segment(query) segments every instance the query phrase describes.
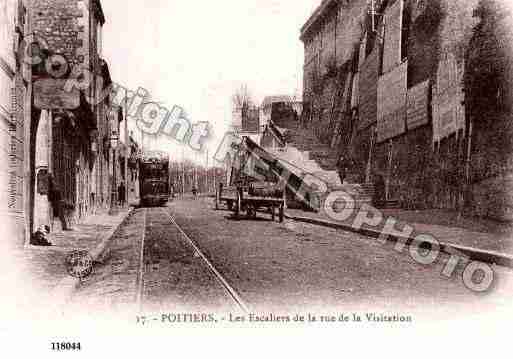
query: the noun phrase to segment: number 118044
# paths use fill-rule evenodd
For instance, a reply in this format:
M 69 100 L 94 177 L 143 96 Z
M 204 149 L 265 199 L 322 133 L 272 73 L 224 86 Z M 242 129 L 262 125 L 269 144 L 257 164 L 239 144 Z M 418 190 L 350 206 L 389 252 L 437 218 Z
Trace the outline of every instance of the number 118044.
M 81 350 L 81 346 L 80 342 L 72 342 L 74 343 L 68 342 L 53 342 L 52 341 L 51 346 L 52 351 L 79 351 Z

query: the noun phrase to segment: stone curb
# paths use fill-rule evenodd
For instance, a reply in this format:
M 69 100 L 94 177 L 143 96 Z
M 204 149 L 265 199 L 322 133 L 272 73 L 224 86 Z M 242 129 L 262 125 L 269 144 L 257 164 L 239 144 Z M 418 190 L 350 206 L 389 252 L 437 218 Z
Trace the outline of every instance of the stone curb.
M 109 249 L 110 240 L 113 236 L 127 219 L 131 215 L 135 208 L 134 207 L 130 207 L 127 213 L 118 224 L 104 234 L 104 237 L 99 245 L 94 249 L 90 253 L 94 263 L 100 263 L 104 262 L 110 253 L 110 247 Z
M 81 282 L 80 278 L 78 278 L 67 276 L 59 282 L 53 290 L 54 308 L 58 311 L 61 306 L 66 304 L 70 299 L 73 294 L 80 286 Z M 109 245 L 111 239 L 121 226 L 132 213 L 135 209 L 134 207 L 130 207 L 127 213 L 118 224 L 114 225 L 113 228 L 103 234 L 103 238 L 99 244 L 90 253 L 94 264 L 101 263 L 107 258 L 110 251 Z
M 490 264 L 500 265 L 506 267 L 513 268 L 513 255 L 491 251 L 484 250 L 476 248 L 463 246 L 444 242 L 439 242 L 441 251 L 450 255 L 463 255 L 474 261 L 478 261 Z M 326 227 L 334 229 L 339 229 L 355 233 L 378 240 L 382 233 L 376 230 L 364 228 L 356 228 L 346 224 L 332 222 L 326 220 L 304 217 L 295 216 L 285 213 L 285 218 L 292 220 Z M 412 237 L 404 237 L 393 235 L 387 235 L 387 241 L 393 243 L 400 242 L 409 245 L 417 240 Z

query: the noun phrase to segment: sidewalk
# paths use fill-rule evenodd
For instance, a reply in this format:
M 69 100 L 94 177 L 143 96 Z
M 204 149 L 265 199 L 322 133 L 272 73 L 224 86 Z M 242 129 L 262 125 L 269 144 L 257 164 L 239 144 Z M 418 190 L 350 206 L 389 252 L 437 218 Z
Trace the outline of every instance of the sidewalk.
M 58 231 L 51 234 L 48 239 L 55 245 L 48 247 L 38 247 L 29 245 L 14 254 L 21 270 L 27 280 L 32 282 L 33 286 L 53 297 L 54 303 L 62 303 L 66 301 L 80 283 L 80 280 L 69 275 L 65 266 L 65 258 L 72 251 L 78 249 L 87 250 L 91 255 L 94 261 L 101 261 L 108 252 L 108 244 L 110 239 L 122 223 L 132 211 L 133 207 L 127 209 L 120 209 L 118 214 L 111 217 L 105 209 L 85 219 L 82 223 L 74 225 L 74 231 Z
M 503 223 L 490 220 L 475 218 L 459 218 L 456 212 L 444 210 L 429 210 L 415 211 L 393 209 L 395 210 L 380 210 L 384 218 L 394 218 L 397 222 L 394 228 L 401 229 L 407 224 L 414 228 L 413 234 L 406 241 L 410 241 L 419 234 L 430 234 L 440 242 L 442 251 L 452 253 L 456 250 L 470 257 L 471 259 L 513 267 L 513 224 Z M 374 238 L 378 238 L 382 232 L 386 220 L 382 221 L 380 225 L 374 227 L 365 224 L 360 228 L 356 228 L 353 224 L 355 214 L 346 221 L 340 222 L 331 219 L 323 212 L 317 213 L 291 209 L 286 209 L 286 218 L 299 221 L 350 231 Z M 388 240 L 395 241 L 399 239 L 395 236 L 390 236 Z

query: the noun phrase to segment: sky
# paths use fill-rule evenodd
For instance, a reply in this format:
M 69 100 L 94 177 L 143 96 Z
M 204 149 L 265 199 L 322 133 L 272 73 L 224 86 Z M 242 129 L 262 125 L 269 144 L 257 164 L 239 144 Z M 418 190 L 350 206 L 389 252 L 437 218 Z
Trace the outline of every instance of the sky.
M 150 0 L 143 1 L 102 0 L 106 21 L 103 31 L 103 57 L 109 62 L 111 75 L 115 82 L 134 90 L 141 86 L 149 91 L 153 101 L 160 102 L 170 109 L 175 105 L 183 107 L 193 122 L 208 121 L 213 127 L 213 137 L 208 146 L 212 155 L 225 132 L 232 115 L 231 96 L 241 84 L 246 84 L 258 105 L 266 95 L 285 94 L 302 94 L 303 45 L 299 39 L 300 29 L 321 0 Z M 168 139 L 158 141 L 158 147 L 182 157 L 181 146 Z

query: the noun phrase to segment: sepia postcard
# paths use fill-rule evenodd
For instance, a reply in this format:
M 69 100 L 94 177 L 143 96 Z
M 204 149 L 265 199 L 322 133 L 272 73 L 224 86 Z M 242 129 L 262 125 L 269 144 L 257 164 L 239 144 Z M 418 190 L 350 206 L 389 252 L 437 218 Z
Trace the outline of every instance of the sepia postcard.
M 156 355 L 176 356 L 271 357 L 372 356 L 414 357 L 507 355 L 508 328 L 513 316 L 513 0 L 131 0 L 0 0 L 0 356 L 89 357 Z

